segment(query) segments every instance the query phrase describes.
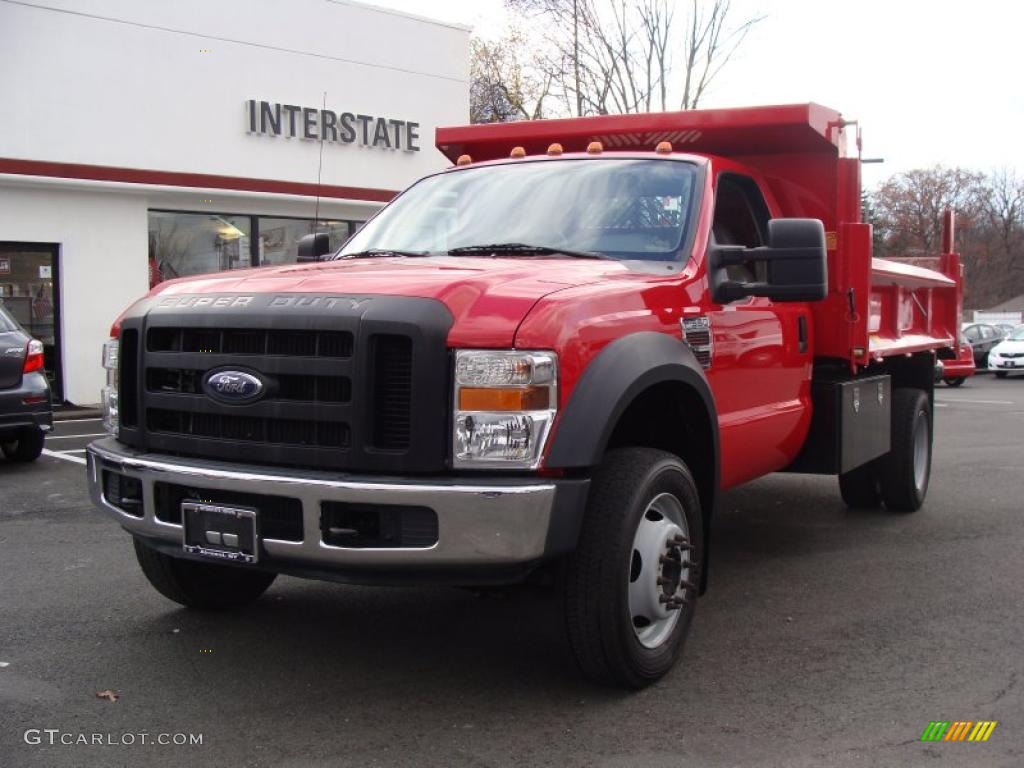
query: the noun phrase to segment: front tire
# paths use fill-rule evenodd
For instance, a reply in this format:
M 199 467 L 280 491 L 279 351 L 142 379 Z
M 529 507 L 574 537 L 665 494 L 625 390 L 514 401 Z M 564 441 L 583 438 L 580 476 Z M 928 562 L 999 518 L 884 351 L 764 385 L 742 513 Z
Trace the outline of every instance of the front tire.
M 137 559 L 144 574 L 153 587 L 165 597 L 186 607 L 205 610 L 222 610 L 240 607 L 255 601 L 267 590 L 276 577 L 275 573 L 253 570 L 247 570 L 243 567 L 210 564 L 168 556 L 149 547 L 135 539 L 134 543 Z
M 932 425 L 930 401 L 924 390 L 909 388 L 899 388 L 894 391 L 891 415 L 891 451 L 879 460 L 881 490 L 887 508 L 894 511 L 909 512 L 917 511 L 923 504 L 929 484 L 932 452 Z
M 1006 378 L 1008 374 L 1007 373 L 1006 371 L 996 371 L 994 372 L 996 377 L 1001 379 Z
M 671 668 L 680 652 L 694 614 L 700 586 L 704 539 L 700 500 L 690 469 L 677 457 L 661 450 L 633 447 L 610 451 L 593 478 L 578 547 L 568 560 L 563 585 L 564 610 L 570 646 L 583 673 L 595 682 L 637 689 L 658 680 Z
M 944 380 L 948 386 L 953 388 L 960 387 L 965 381 L 965 377 L 957 377 Z
M 35 460 L 41 455 L 44 445 L 45 435 L 39 428 L 27 427 L 18 432 L 17 440 L 3 443 L 0 448 L 7 459 L 14 462 L 28 463 Z

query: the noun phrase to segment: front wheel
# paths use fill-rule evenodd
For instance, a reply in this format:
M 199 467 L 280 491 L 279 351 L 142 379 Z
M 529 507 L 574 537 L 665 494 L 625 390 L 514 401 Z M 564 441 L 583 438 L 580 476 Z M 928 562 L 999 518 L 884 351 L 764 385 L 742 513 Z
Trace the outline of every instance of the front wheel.
M 965 377 L 957 377 L 944 380 L 946 381 L 947 386 L 955 388 L 961 386 L 965 381 Z
M 167 598 L 186 607 L 209 610 L 222 610 L 244 606 L 254 601 L 267 590 L 276 577 L 274 573 L 247 569 L 242 566 L 231 566 L 205 563 L 169 556 L 155 550 L 135 539 L 134 543 L 137 559 L 144 574 L 154 588 Z
M 995 374 L 996 377 L 1002 379 L 1007 377 L 1007 372 L 1003 371 L 996 371 Z
M 691 472 L 679 458 L 662 450 L 632 447 L 610 451 L 593 478 L 578 547 L 568 560 L 563 585 L 564 609 L 570 645 L 584 674 L 597 682 L 639 689 L 661 678 L 674 664 L 692 621 L 700 585 L 704 537 L 699 497 Z

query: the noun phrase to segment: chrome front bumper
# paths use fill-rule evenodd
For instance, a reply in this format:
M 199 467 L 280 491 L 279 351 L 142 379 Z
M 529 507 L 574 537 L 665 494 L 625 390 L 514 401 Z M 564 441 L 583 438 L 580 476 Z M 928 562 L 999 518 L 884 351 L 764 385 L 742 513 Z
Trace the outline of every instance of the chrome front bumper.
M 298 542 L 261 538 L 264 565 L 273 568 L 275 561 L 316 570 L 367 570 L 390 571 L 524 565 L 571 550 L 577 537 L 588 485 L 587 480 L 541 481 L 536 478 L 441 478 L 417 483 L 398 479 L 341 476 L 323 472 L 254 467 L 136 452 L 108 437 L 92 443 L 87 449 L 87 477 L 93 502 L 135 536 L 181 548 L 182 526 L 161 520 L 156 516 L 154 483 L 166 482 L 207 491 L 215 498 L 217 490 L 290 497 L 300 500 L 302 506 L 304 539 Z M 436 511 L 438 519 L 438 542 L 429 548 L 349 548 L 325 544 L 321 536 L 321 501 L 424 506 Z M 131 516 L 104 498 L 102 468 L 139 479 L 142 486 L 142 517 Z

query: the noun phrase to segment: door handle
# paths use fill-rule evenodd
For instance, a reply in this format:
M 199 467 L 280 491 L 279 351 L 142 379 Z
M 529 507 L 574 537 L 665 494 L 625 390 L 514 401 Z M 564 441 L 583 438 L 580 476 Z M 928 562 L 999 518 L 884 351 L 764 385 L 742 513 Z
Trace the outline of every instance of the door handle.
M 806 353 L 808 348 L 807 327 L 806 316 L 800 315 L 798 318 L 798 348 L 800 353 Z

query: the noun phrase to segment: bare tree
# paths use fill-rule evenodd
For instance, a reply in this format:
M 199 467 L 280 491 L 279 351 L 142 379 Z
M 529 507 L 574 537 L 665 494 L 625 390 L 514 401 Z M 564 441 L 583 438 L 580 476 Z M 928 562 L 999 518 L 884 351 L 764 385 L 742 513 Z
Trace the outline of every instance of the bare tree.
M 897 174 L 886 181 L 873 195 L 873 202 L 881 235 L 886 249 L 896 255 L 937 255 L 941 246 L 942 218 L 946 209 L 956 210 L 965 225 L 977 218 L 983 176 L 967 169 L 935 166 L 927 169 L 917 169 Z M 959 237 L 967 237 L 968 226 L 960 226 Z
M 501 122 L 525 119 L 540 119 L 545 117 L 545 102 L 550 95 L 554 78 L 540 63 L 536 56 L 530 53 L 532 47 L 522 29 L 512 26 L 499 40 L 487 41 L 476 38 L 471 41 L 470 119 L 472 123 Z
M 986 226 L 990 233 L 988 255 L 991 267 L 1024 273 L 1024 179 L 1011 169 L 1001 168 L 992 172 L 984 182 L 980 208 Z
M 687 24 L 684 51 L 684 82 L 680 108 L 686 110 L 696 108 L 710 85 L 727 64 L 754 26 L 764 18 L 763 16 L 750 18 L 731 28 L 727 25 L 730 19 L 731 0 L 714 0 L 710 4 L 692 0 Z
M 543 64 L 553 83 L 557 83 L 560 99 L 568 113 L 578 115 L 666 110 L 681 92 L 680 102 L 682 109 L 694 108 L 761 16 L 732 25 L 730 0 L 689 0 L 688 12 L 681 21 L 674 0 L 506 0 L 508 7 L 543 25 L 548 51 Z

